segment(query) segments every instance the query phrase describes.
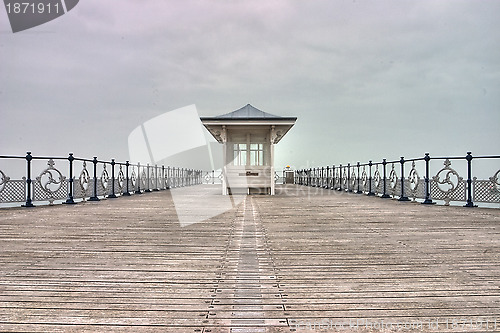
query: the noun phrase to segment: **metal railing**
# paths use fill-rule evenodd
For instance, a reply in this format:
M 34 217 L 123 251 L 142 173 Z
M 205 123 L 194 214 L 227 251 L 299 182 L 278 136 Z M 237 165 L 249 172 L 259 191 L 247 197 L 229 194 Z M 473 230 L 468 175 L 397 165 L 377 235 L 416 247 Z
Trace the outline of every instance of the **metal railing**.
M 380 162 L 373 162 L 352 164 L 303 169 L 295 171 L 295 184 L 309 186 L 381 197 L 382 198 L 396 198 L 400 201 L 415 201 L 419 199 L 424 204 L 433 204 L 435 200 L 442 200 L 446 206 L 453 202 L 465 202 L 465 207 L 476 207 L 475 202 L 490 203 L 500 203 L 500 156 L 473 156 L 471 152 L 462 157 L 432 157 L 427 153 L 421 158 L 406 159 L 402 157 L 398 160 L 388 161 L 384 159 Z M 491 176 L 486 179 L 480 179 L 473 174 L 474 161 L 480 160 L 493 162 L 493 170 L 486 168 Z M 457 167 L 451 165 L 455 163 L 466 162 L 463 166 L 465 178 L 456 171 Z M 437 167 L 438 160 L 441 165 Z M 433 168 L 438 171 L 432 172 Z
M 0 156 L 0 162 L 10 161 L 23 161 L 26 167 L 25 176 L 13 180 L 0 166 L 0 204 L 6 204 L 23 203 L 22 207 L 35 207 L 34 202 L 54 204 L 57 200 L 67 204 L 74 204 L 80 201 L 98 201 L 103 199 L 162 190 L 178 187 L 202 184 L 202 171 L 191 169 L 166 166 L 133 164 L 128 161 L 123 162 L 100 160 L 96 157 L 89 159 L 74 157 L 73 153 L 69 153 L 68 157 L 33 156 L 30 151 L 24 156 Z M 38 166 L 41 171 L 36 172 L 34 166 L 37 161 L 47 161 L 45 167 Z M 75 170 L 80 171 L 75 177 Z M 34 179 L 33 174 L 39 174 Z

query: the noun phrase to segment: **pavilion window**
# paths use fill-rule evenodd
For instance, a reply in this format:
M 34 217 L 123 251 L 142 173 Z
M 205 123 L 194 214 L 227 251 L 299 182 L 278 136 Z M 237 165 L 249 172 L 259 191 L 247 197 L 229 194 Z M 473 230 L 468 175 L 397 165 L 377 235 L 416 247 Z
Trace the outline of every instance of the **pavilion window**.
M 262 143 L 257 143 L 253 144 L 250 144 L 250 165 L 256 166 L 260 166 L 264 165 L 264 148 Z
M 239 166 L 243 166 L 247 165 L 247 144 L 238 143 L 233 145 L 234 157 L 233 164 Z

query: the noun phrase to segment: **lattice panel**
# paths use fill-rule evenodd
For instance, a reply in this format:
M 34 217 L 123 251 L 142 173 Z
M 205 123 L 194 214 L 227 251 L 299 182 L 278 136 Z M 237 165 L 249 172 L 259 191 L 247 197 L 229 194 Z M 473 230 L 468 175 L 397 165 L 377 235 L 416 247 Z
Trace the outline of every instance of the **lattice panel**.
M 111 186 L 111 180 L 109 180 L 107 184 L 107 188 L 105 189 L 103 186 L 103 182 L 98 177 L 97 182 L 97 196 L 99 197 L 107 195 L 108 190 Z M 93 186 L 92 189 L 93 191 Z
M 356 191 L 357 191 L 358 187 L 358 183 L 357 179 L 352 179 L 352 181 L 350 183 L 351 190 Z M 361 188 L 361 184 L 360 185 L 360 190 Z M 361 181 L 359 182 L 361 183 Z
M 363 186 L 363 180 L 360 180 L 360 187 L 363 192 L 369 192 L 369 182 L 367 179 L 366 182 Z M 373 184 L 372 185 L 373 187 Z
M 443 191 L 438 187 L 438 183 L 434 180 L 430 180 L 431 194 L 431 198 L 437 200 L 443 200 L 447 203 L 450 201 L 466 201 L 466 180 L 461 180 L 458 184 L 454 191 L 448 193 Z
M 156 188 L 155 180 L 155 176 L 154 171 L 153 169 L 151 172 L 150 170 L 149 186 L 150 191 L 151 190 Z
M 420 179 L 417 186 L 414 190 L 411 189 L 411 185 L 409 181 L 405 178 L 405 195 L 410 198 L 414 199 L 419 198 L 421 199 L 425 198 L 425 184 L 424 179 Z
M 398 178 L 394 188 L 391 188 L 391 185 L 390 180 L 387 180 L 387 193 L 393 197 L 400 196 L 401 192 L 401 182 L 399 178 Z
M 26 182 L 25 178 L 22 180 L 7 180 L 4 185 L 3 191 L 0 191 L 0 203 L 19 202 L 24 202 L 26 199 Z
M 92 197 L 94 194 L 94 180 L 92 177 L 89 181 L 86 193 L 86 197 Z M 97 184 L 98 186 L 98 194 L 99 192 L 99 179 Z
M 127 192 L 127 178 L 125 178 L 123 182 L 123 188 L 122 188 L 120 193 L 122 193 L 122 194 Z M 132 184 L 132 180 L 130 178 L 128 181 L 128 191 L 131 193 L 135 192 L 134 191 Z
M 79 178 L 76 178 L 73 183 L 73 197 L 76 198 L 83 198 L 90 197 L 92 193 L 92 188 L 89 182 L 86 192 L 85 190 L 81 185 L 78 179 Z
M 492 181 L 488 180 L 473 180 L 473 202 L 499 203 L 500 203 L 500 192 Z
M 33 183 L 34 194 L 33 199 L 35 201 L 48 201 L 52 203 L 55 200 L 61 200 L 67 198 L 68 190 L 68 182 L 66 178 L 61 181 L 61 186 L 56 191 L 52 192 L 48 192 L 44 190 L 39 182 L 35 180 Z
M 135 192 L 138 191 L 140 182 L 138 178 L 137 180 L 136 178 L 135 185 L 132 185 L 132 182 L 130 182 L 129 186 L 131 190 L 131 192 Z M 142 191 L 142 188 L 141 189 Z
M 120 180 L 116 179 L 114 181 L 114 194 L 117 195 L 121 194 L 122 193 L 122 189 L 120 187 L 119 181 Z M 113 188 L 112 186 L 113 182 L 111 178 L 108 183 L 107 194 L 107 195 L 111 195 L 113 192 Z M 123 188 L 127 187 L 126 186 L 126 179 L 123 183 Z
M 372 184 L 373 192 L 376 194 L 378 194 L 382 195 L 383 193 L 383 179 L 381 178 L 379 183 L 377 187 L 374 180 L 372 180 Z

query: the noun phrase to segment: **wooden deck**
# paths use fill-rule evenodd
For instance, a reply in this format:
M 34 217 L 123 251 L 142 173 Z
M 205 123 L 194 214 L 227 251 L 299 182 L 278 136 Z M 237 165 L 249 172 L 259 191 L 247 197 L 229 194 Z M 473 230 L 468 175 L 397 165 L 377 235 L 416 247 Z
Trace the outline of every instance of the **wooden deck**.
M 0 213 L 0 331 L 63 332 L 386 332 L 426 331 L 439 332 L 500 332 L 500 209 L 429 206 L 291 185 L 277 188 L 277 196 L 245 196 L 237 207 L 199 223 L 179 223 L 173 203 L 176 196 L 195 203 L 205 200 L 215 200 L 203 209 L 192 209 L 192 222 L 223 199 L 219 187 L 205 185 L 67 206 L 3 209 Z M 390 326 L 390 323 L 412 324 L 414 328 Z

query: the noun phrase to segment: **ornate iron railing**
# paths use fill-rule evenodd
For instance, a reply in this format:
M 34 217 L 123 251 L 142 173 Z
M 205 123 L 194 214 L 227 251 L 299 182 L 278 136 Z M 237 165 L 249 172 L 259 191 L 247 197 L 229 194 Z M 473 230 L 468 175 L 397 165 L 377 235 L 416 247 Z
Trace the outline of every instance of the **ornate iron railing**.
M 113 158 L 109 161 L 104 160 L 77 158 L 70 152 L 68 157 L 56 157 L 34 156 L 28 151 L 26 156 L 0 156 L 0 161 L 5 162 L 6 160 L 25 161 L 26 169 L 26 175 L 19 179 L 12 179 L 0 166 L 0 204 L 6 204 L 23 203 L 22 207 L 33 207 L 35 202 L 47 202 L 51 205 L 58 201 L 68 204 L 73 204 L 79 201 L 97 201 L 107 198 L 114 198 L 179 187 L 201 184 L 203 174 L 201 170 L 173 167 L 167 166 L 132 164 L 128 161 L 124 162 L 116 162 Z M 34 178 L 34 165 L 35 161 L 46 161 L 46 165 L 40 170 Z M 66 163 L 67 169 L 63 170 Z M 75 174 L 75 170 L 80 172 Z
M 381 197 L 382 198 L 396 198 L 400 201 L 415 201 L 419 199 L 424 204 L 433 204 L 435 200 L 442 200 L 446 206 L 453 202 L 465 202 L 465 207 L 476 207 L 475 202 L 490 203 L 500 203 L 500 170 L 498 166 L 500 162 L 500 156 L 474 156 L 469 151 L 464 157 L 432 157 L 427 153 L 421 158 L 406 159 L 402 156 L 399 160 L 389 161 L 385 159 L 380 162 L 373 162 L 342 165 L 343 164 L 316 168 L 303 169 L 295 171 L 295 184 L 309 186 Z M 473 160 L 486 160 L 493 161 L 494 169 L 486 171 L 492 175 L 486 179 L 481 179 L 473 175 Z M 452 165 L 452 161 L 465 161 L 465 177 L 460 175 Z M 431 178 L 432 167 L 437 169 Z M 439 161 L 441 165 L 438 169 L 435 164 Z

